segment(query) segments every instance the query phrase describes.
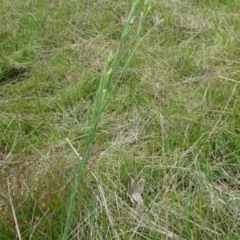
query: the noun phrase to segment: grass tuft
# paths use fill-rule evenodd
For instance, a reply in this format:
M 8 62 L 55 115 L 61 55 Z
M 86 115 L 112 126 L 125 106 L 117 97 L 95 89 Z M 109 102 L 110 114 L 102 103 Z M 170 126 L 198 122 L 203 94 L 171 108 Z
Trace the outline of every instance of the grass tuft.
M 240 5 L 237 1 L 168 1 L 102 1 L 100 5 L 98 1 L 25 1 L 3 0 L 0 10 L 1 21 L 0 32 L 0 205 L 0 239 L 177 239 L 239 239 L 239 173 L 240 118 L 239 111 L 239 38 L 239 13 Z M 141 204 L 138 208 L 131 201 L 131 182 L 144 182 L 144 188 L 141 192 Z

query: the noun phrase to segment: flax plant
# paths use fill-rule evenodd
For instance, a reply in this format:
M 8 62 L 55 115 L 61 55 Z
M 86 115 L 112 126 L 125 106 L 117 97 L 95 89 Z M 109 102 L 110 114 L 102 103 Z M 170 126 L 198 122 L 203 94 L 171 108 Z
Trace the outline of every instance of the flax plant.
M 139 38 L 137 42 L 121 70 L 120 76 L 116 79 L 115 83 L 112 83 L 114 74 L 119 67 L 124 54 L 124 48 L 128 38 L 130 30 L 130 27 L 133 23 L 134 18 L 133 17 L 138 7 L 142 4 L 144 4 L 144 10 L 142 11 L 136 36 L 137 37 L 139 36 L 139 32 L 142 26 L 144 17 L 149 13 L 150 7 L 147 1 L 138 0 L 134 1 L 126 22 L 122 31 L 117 50 L 115 54 L 111 53 L 106 61 L 100 82 L 98 89 L 96 93 L 94 107 L 90 124 L 88 132 L 85 139 L 85 146 L 83 156 L 78 167 L 76 181 L 73 187 L 70 198 L 67 211 L 67 217 L 66 221 L 62 235 L 60 239 L 65 240 L 67 239 L 69 229 L 72 221 L 77 192 L 83 178 L 85 169 L 88 161 L 89 152 L 94 141 L 98 129 L 98 125 L 102 115 L 115 88 L 118 82 L 126 70 L 133 56 L 140 44 L 152 31 L 161 21 L 155 24 L 146 34 Z

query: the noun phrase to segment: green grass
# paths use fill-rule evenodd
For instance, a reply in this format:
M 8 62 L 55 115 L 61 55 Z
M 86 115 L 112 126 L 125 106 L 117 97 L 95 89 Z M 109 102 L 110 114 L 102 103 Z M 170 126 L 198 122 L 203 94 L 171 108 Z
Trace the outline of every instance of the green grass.
M 240 129 L 239 47 L 240 43 L 239 16 L 240 3 L 236 1 L 166 1 L 149 1 L 150 10 L 141 1 L 134 14 L 134 20 L 128 28 L 124 28 L 132 6 L 131 1 L 67 1 L 3 1 L 0 10 L 1 21 L 0 36 L 0 239 L 120 239 L 240 239 L 239 221 Z M 146 180 L 143 197 L 144 209 L 141 213 L 131 205 L 128 191 L 131 178 Z M 108 63 L 111 52 L 113 56 L 113 62 Z M 107 74 L 111 66 L 114 74 Z M 142 19 L 141 11 L 148 12 Z M 164 21 L 154 28 L 159 19 Z M 129 31 L 127 39 L 122 34 Z M 83 166 L 79 157 L 83 157 Z M 104 89 L 109 89 L 104 96 Z

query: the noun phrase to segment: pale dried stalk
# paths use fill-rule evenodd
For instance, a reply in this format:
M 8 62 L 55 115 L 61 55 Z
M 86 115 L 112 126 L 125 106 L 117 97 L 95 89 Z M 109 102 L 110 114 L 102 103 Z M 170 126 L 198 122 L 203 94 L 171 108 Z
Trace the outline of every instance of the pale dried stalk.
M 7 178 L 8 192 L 10 203 L 12 211 L 12 212 L 14 219 L 15 226 L 17 233 L 18 239 L 21 240 L 22 240 L 20 232 L 18 223 L 14 207 L 12 200 L 11 194 L 10 191 L 10 187 L 9 178 Z

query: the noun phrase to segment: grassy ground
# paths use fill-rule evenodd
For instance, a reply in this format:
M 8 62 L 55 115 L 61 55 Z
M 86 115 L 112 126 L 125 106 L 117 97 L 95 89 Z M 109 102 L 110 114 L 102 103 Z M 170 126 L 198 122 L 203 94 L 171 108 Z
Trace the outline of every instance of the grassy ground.
M 88 162 L 78 192 L 68 239 L 236 239 L 240 239 L 240 160 L 240 86 L 240 49 L 240 3 L 236 0 L 213 0 L 209 1 L 187 0 L 150 1 L 151 8 L 142 25 L 142 29 L 138 30 L 141 13 L 145 7 L 142 2 L 135 13 L 120 65 L 113 76 L 112 84 L 116 86 L 101 119 L 95 140 L 90 150 Z M 58 239 L 63 232 L 70 198 L 80 160 L 76 153 L 82 156 L 91 118 L 94 111 L 94 100 L 103 72 L 104 65 L 111 51 L 115 53 L 131 7 L 131 1 L 79 1 L 33 0 L 25 1 L 3 0 L 0 9 L 0 217 L 0 239 Z M 137 180 L 144 179 L 143 205 L 140 210 L 133 206 L 129 197 L 130 178 Z M 142 42 L 126 70 L 122 75 L 125 62 L 139 39 L 161 19 L 165 20 Z

